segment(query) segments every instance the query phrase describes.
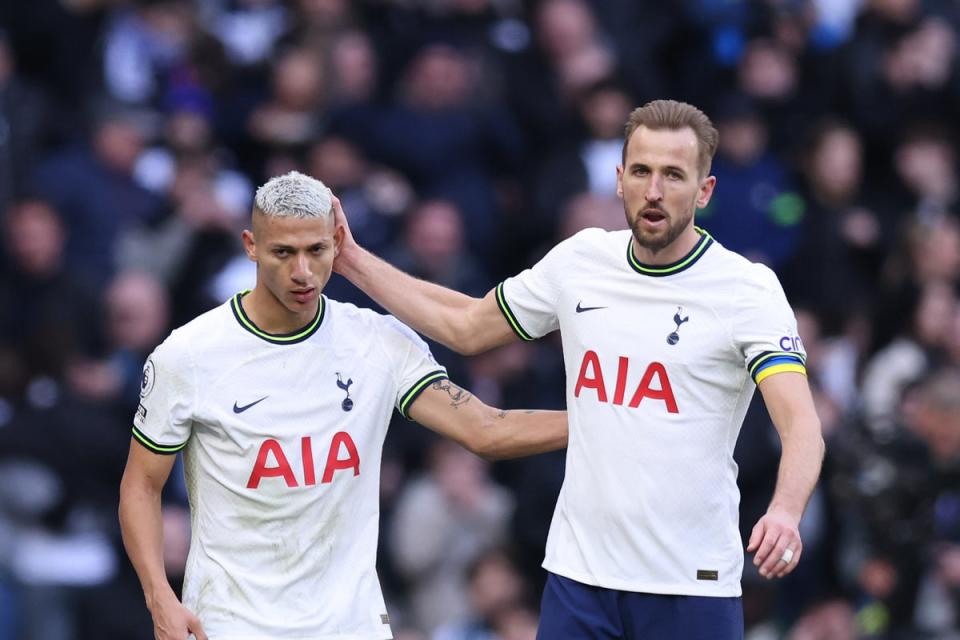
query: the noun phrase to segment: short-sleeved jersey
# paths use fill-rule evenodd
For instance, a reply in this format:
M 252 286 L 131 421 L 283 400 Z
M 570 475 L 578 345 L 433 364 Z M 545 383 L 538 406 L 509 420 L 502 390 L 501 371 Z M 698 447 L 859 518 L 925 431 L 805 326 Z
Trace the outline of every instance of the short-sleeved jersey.
M 561 243 L 533 267 L 500 284 L 495 292 L 502 312 L 521 339 L 534 339 L 559 328 L 563 347 L 570 432 L 565 477 L 547 541 L 545 569 L 584 583 L 613 589 L 664 594 L 719 596 L 739 596 L 744 552 L 738 530 L 738 493 L 733 449 L 756 384 L 769 375 L 789 371 L 804 373 L 804 352 L 796 330 L 796 321 L 773 272 L 723 248 L 701 229 L 699 241 L 687 256 L 672 265 L 652 266 L 639 263 L 632 253 L 632 232 L 588 229 Z
M 395 319 L 321 297 L 317 317 L 303 330 L 282 336 L 264 333 L 244 314 L 240 295 L 178 329 L 154 351 L 145 365 L 140 404 L 134 422 L 133 437 L 156 454 L 184 451 L 185 474 L 191 510 L 192 533 L 183 591 L 183 603 L 199 617 L 210 639 L 255 639 L 372 640 L 392 637 L 375 567 L 379 513 L 379 479 L 382 445 L 394 406 L 404 415 L 424 387 L 447 376 L 419 337 Z

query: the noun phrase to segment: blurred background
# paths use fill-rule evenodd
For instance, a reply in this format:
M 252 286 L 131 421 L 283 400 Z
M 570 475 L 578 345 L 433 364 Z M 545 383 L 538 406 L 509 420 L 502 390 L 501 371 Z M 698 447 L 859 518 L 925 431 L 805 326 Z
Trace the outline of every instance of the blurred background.
M 253 284 L 254 268 L 242 255 L 238 232 L 246 225 L 256 184 L 294 168 L 322 179 L 341 198 L 358 242 L 414 274 L 478 296 L 583 227 L 625 227 L 614 184 L 625 119 L 632 107 L 666 96 L 694 103 L 712 116 L 722 136 L 713 171 L 720 185 L 698 222 L 727 247 L 775 268 L 798 315 L 811 379 L 828 446 L 824 472 L 802 523 L 804 559 L 788 579 L 767 583 L 746 563 L 744 606 L 749 639 L 960 638 L 960 188 L 957 137 L 960 120 L 959 2 L 955 0 L 139 0 L 8 0 L 0 12 L 0 639 L 29 640 L 152 639 L 141 590 L 120 545 L 116 509 L 143 361 L 169 331 Z M 398 640 L 528 640 L 535 637 L 545 535 L 565 469 L 563 453 L 490 466 L 410 422 L 395 420 L 383 452 L 380 574 Z M 549 338 L 468 359 L 434 348 L 454 379 L 497 407 L 562 408 L 564 384 L 559 341 Z M 741 528 L 746 536 L 773 493 L 779 442 L 761 403 L 754 403 L 739 439 Z M 174 585 L 181 580 L 190 531 L 182 478 L 175 472 L 165 494 L 166 562 Z M 370 302 L 336 275 L 325 293 L 366 306 Z

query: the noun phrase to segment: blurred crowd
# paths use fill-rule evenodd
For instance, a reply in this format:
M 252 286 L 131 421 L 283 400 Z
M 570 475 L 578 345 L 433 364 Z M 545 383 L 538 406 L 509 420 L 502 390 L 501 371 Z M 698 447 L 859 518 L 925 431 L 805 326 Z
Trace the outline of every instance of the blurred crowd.
M 747 561 L 743 582 L 747 639 L 959 638 L 960 578 L 960 127 L 960 3 L 953 0 L 32 0 L 0 2 L 0 640 L 151 639 L 153 630 L 135 576 L 120 547 L 116 509 L 143 361 L 169 331 L 253 284 L 254 270 L 239 246 L 256 184 L 293 168 L 321 178 L 341 199 L 358 242 L 411 273 L 475 295 L 537 260 L 551 245 L 585 227 L 625 228 L 614 180 L 627 113 L 649 99 L 670 97 L 701 106 L 719 126 L 718 191 L 698 222 L 722 244 L 776 270 L 797 313 L 827 447 L 824 473 L 802 523 L 804 560 L 787 580 L 767 583 Z M 544 541 L 564 471 L 563 453 L 491 465 L 399 418 L 390 429 L 383 462 L 380 573 L 398 640 L 527 640 L 534 637 Z M 452 378 L 496 406 L 562 408 L 565 397 L 559 341 L 549 338 L 466 359 L 435 345 Z M 779 442 L 761 403 L 754 402 L 738 443 L 742 528 L 746 536 L 773 493 Z M 190 528 L 182 478 L 176 471 L 164 497 L 165 553 L 171 582 L 181 581 Z M 335 299 L 372 304 L 336 275 L 325 292 Z

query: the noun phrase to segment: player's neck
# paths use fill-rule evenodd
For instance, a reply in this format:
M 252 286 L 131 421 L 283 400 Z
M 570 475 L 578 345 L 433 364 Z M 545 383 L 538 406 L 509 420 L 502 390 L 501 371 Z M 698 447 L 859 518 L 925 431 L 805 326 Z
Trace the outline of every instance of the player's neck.
M 257 286 L 240 300 L 243 310 L 251 321 L 262 331 L 270 334 L 279 335 L 294 332 L 308 325 L 316 317 L 319 303 L 319 297 L 314 304 L 298 313 L 292 312 L 264 287 Z
M 638 262 L 648 265 L 667 265 L 679 261 L 692 251 L 702 237 L 692 222 L 675 240 L 665 247 L 657 251 L 641 246 L 635 239 L 632 243 L 633 256 Z

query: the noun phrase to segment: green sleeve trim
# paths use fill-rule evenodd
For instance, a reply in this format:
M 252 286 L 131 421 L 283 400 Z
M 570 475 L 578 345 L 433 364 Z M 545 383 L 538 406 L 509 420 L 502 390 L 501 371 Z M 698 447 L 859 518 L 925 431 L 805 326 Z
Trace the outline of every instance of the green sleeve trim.
M 532 341 L 536 339 L 524 330 L 506 301 L 503 289 L 503 284 L 501 281 L 496 288 L 496 298 L 498 306 L 511 328 L 518 337 L 525 341 Z
M 132 434 L 135 440 L 149 450 L 160 455 L 170 455 L 178 453 L 186 446 L 187 442 L 177 445 L 162 445 L 155 442 L 144 434 L 135 426 L 132 429 Z
M 401 414 L 406 419 L 411 420 L 408 412 L 409 408 L 412 404 L 427 387 L 429 384 L 438 380 L 448 379 L 447 373 L 442 370 L 429 373 L 416 382 L 402 397 L 398 407 Z

